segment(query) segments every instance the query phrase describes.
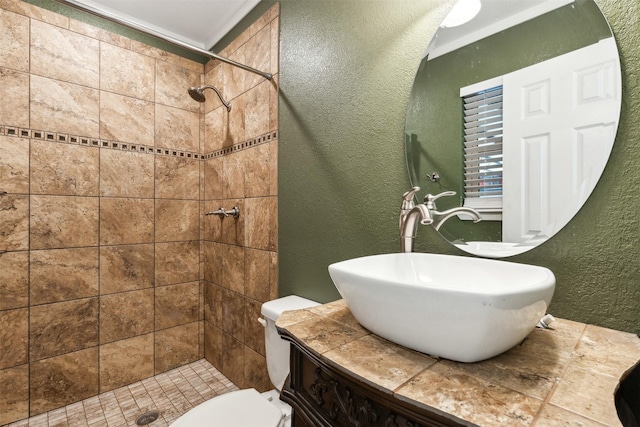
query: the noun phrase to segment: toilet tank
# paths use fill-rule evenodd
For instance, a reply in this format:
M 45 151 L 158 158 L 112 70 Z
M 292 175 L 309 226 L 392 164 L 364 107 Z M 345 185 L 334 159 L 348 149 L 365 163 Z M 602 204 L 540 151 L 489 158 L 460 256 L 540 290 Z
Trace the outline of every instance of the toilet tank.
M 290 343 L 282 339 L 278 333 L 275 326 L 275 322 L 284 311 L 297 310 L 320 305 L 320 304 L 314 301 L 293 295 L 266 302 L 262 306 L 261 313 L 267 323 L 261 322 L 265 328 L 265 346 L 267 366 L 270 379 L 273 385 L 280 391 L 289 372 L 289 365 Z

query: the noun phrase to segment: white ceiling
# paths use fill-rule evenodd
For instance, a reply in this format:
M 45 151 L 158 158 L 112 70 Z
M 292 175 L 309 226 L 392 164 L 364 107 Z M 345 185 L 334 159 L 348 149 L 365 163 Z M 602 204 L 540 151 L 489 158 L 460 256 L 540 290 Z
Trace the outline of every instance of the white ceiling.
M 469 44 L 546 13 L 573 2 L 575 0 L 481 0 L 482 5 L 479 13 L 470 21 L 460 26 L 445 28 L 439 28 L 435 36 L 432 40 L 424 56 L 428 54 L 431 59 Z
M 155 32 L 178 40 L 202 49 L 208 50 L 230 31 L 248 13 L 258 4 L 261 0 L 77 0 L 75 1 L 111 15 L 128 20 L 151 29 Z

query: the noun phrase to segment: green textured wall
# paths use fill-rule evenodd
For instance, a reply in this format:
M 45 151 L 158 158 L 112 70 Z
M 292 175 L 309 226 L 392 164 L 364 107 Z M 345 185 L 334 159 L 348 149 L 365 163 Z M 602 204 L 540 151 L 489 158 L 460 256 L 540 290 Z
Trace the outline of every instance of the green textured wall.
M 295 0 L 281 2 L 279 137 L 279 241 L 280 294 L 294 293 L 321 301 L 336 299 L 338 295 L 327 273 L 327 265 L 336 261 L 364 255 L 398 251 L 397 214 L 401 193 L 410 187 L 403 150 L 405 114 L 414 76 L 427 43 L 453 2 L 446 0 L 360 1 Z M 638 333 L 640 328 L 640 199 L 637 194 L 640 183 L 638 142 L 640 138 L 640 88 L 637 81 L 640 70 L 640 6 L 636 0 L 598 0 L 619 44 L 623 73 L 623 104 L 619 130 L 609 163 L 594 193 L 571 223 L 546 244 L 509 260 L 545 266 L 556 274 L 557 286 L 550 312 L 557 316 Z M 463 254 L 444 241 L 432 229 L 421 227 L 417 240 L 417 250 L 425 252 Z

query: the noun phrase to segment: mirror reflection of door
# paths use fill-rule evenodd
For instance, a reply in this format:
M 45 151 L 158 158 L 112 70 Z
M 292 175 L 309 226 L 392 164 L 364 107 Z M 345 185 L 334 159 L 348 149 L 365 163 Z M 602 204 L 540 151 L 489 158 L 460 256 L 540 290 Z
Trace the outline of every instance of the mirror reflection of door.
M 504 142 L 502 239 L 506 242 L 523 243 L 546 240 L 567 224 L 592 192 L 604 167 L 612 147 L 619 116 L 616 109 L 618 88 L 616 78 L 616 47 L 612 37 L 598 43 L 522 69 L 504 76 L 503 83 L 504 98 L 503 137 Z
M 531 249 L 557 233 L 578 211 L 594 188 L 604 168 L 614 141 L 621 104 L 620 67 L 616 45 L 607 22 L 593 0 L 481 0 L 481 11 L 468 23 L 452 28 L 440 28 L 431 42 L 417 73 L 407 112 L 405 149 L 411 183 L 421 187 L 423 193 L 437 193 L 449 190 L 458 192 L 458 198 L 441 198 L 438 203 L 440 210 L 462 205 L 479 204 L 484 220 L 476 225 L 462 217 L 449 220 L 439 229 L 442 235 L 461 249 L 482 256 L 497 257 L 513 255 Z M 464 92 L 499 84 L 504 92 L 502 100 L 501 170 L 489 172 L 487 181 L 471 183 L 464 172 L 476 159 L 465 151 Z M 470 193 L 493 194 L 494 200 L 470 200 Z M 434 184 L 426 176 L 436 170 L 441 180 Z M 500 188 L 500 204 L 492 192 Z

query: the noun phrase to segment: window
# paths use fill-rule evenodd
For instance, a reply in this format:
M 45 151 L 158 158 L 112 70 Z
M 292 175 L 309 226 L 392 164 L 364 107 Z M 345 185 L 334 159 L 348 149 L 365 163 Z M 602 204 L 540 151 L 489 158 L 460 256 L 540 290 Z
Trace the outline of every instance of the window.
M 493 80 L 461 89 L 461 95 L 464 107 L 464 206 L 478 210 L 484 219 L 500 219 L 502 208 L 503 172 L 503 88 L 501 83 L 495 86 L 497 80 Z

